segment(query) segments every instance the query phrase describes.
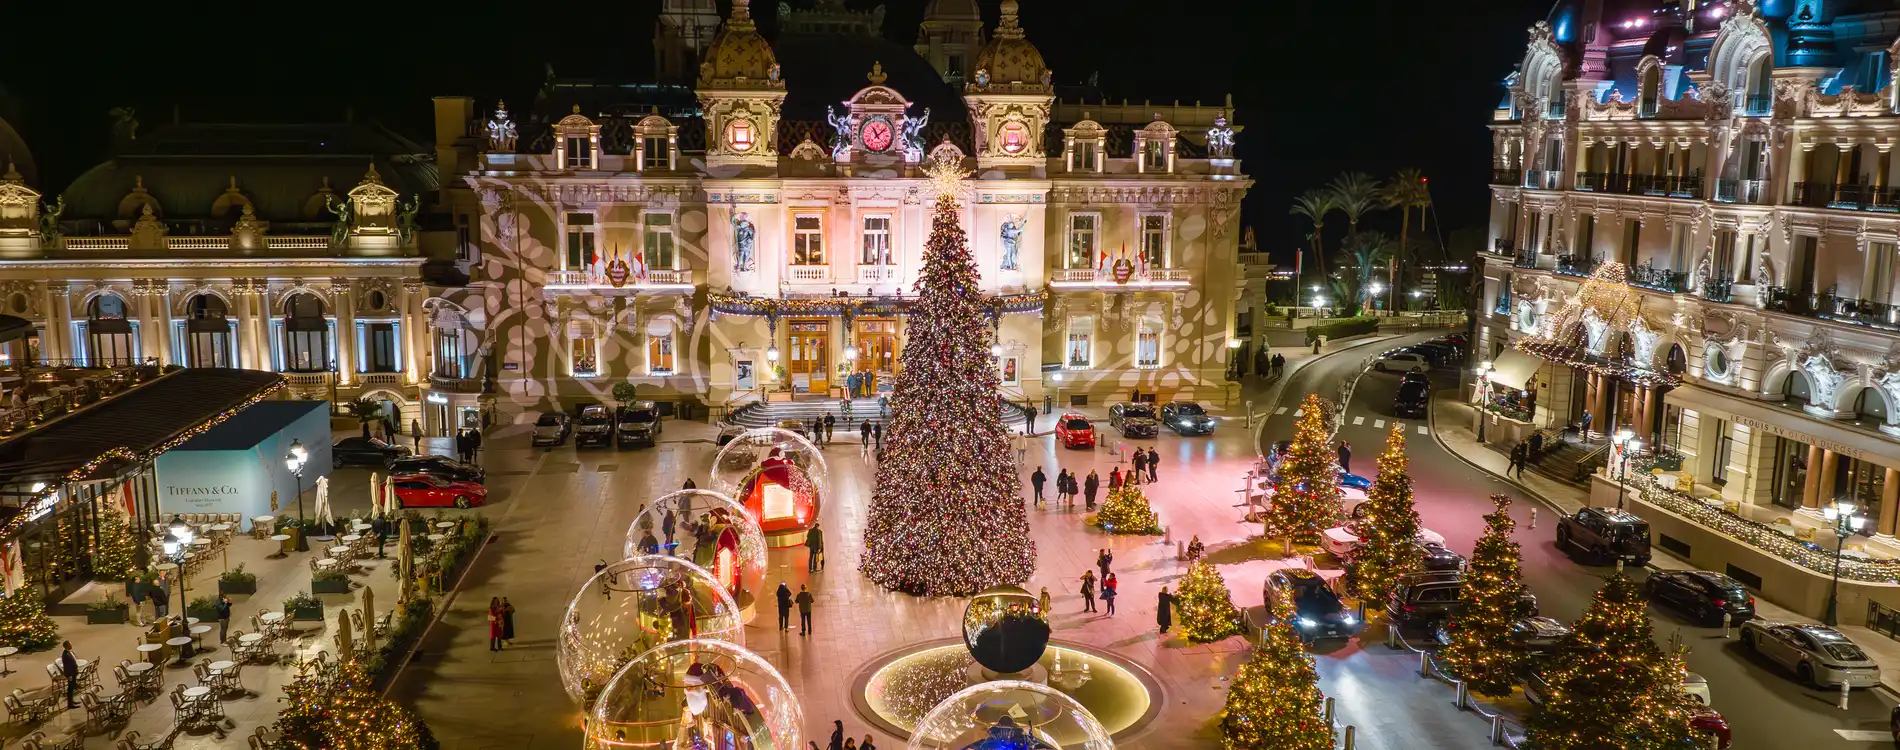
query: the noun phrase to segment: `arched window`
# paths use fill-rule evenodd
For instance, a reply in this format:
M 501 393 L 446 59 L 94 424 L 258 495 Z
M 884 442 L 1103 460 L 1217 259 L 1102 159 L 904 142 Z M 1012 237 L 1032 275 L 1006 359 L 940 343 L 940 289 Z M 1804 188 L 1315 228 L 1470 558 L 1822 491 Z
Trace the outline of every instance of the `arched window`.
M 1652 65 L 1643 72 L 1640 85 L 1639 98 L 1639 117 L 1653 118 L 1658 114 L 1661 95 L 1661 70 L 1659 66 Z
M 299 292 L 288 297 L 284 303 L 283 338 L 283 370 L 289 372 L 321 372 L 330 370 L 329 324 L 325 316 L 325 306 L 320 298 L 310 292 Z
M 133 324 L 128 318 L 125 300 L 115 294 L 102 294 L 89 301 L 87 319 L 85 325 L 86 367 L 115 367 L 133 364 L 136 359 L 136 332 Z
M 227 315 L 228 311 L 224 300 L 214 294 L 200 294 L 191 298 L 187 304 L 187 318 L 184 322 L 185 334 L 184 360 L 188 367 L 234 368 L 232 327 Z
M 1887 402 L 1884 396 L 1877 387 L 1868 387 L 1861 390 L 1855 402 L 1855 410 L 1858 420 L 1866 422 L 1876 426 L 1886 423 L 1888 416 Z
M 1783 386 L 1783 395 L 1790 401 L 1805 404 L 1809 402 L 1811 395 L 1811 385 L 1808 374 L 1798 370 L 1789 374 Z
M 1772 77 L 1772 56 L 1765 52 L 1752 59 L 1747 66 L 1743 83 L 1740 89 L 1746 92 L 1744 115 L 1749 116 L 1765 116 L 1771 113 L 1773 84 Z

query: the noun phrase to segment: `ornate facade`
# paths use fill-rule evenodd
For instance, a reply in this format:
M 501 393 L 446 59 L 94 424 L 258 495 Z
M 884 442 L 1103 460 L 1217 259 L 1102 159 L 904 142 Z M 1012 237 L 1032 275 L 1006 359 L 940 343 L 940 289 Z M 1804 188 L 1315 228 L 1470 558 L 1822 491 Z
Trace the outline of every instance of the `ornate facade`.
M 1523 350 L 1546 360 L 1528 381 L 1540 385 L 1538 424 L 1554 428 L 1590 417 L 1600 434 L 1625 425 L 1646 442 L 1681 456 L 1698 492 L 1759 509 L 1812 510 L 1835 500 L 1856 502 L 1875 532 L 1891 537 L 1900 520 L 1900 202 L 1891 150 L 1900 134 L 1900 104 L 1894 83 L 1900 5 L 1890 1 L 1660 2 L 1613 18 L 1596 3 L 1564 3 L 1531 30 L 1529 48 L 1493 118 L 1492 242 L 1486 254 L 1481 348 L 1495 360 Z M 1588 285 L 1621 280 L 1634 304 L 1616 320 Z
M 995 313 L 1003 388 L 1014 399 L 1105 398 L 1132 388 L 1185 398 L 1220 397 L 1234 318 L 1239 201 L 1249 185 L 1231 151 L 1235 131 L 1222 108 L 1064 102 L 1008 0 L 997 28 L 985 35 L 970 3 L 933 2 L 915 49 L 876 37 L 882 21 L 824 1 L 811 11 L 780 10 L 778 38 L 764 39 L 742 0 L 702 51 L 693 80 L 619 87 L 555 79 L 524 118 L 500 105 L 472 124 L 461 106 L 439 107 L 439 133 L 479 133 L 458 142 L 454 211 L 470 216 L 476 250 L 467 287 L 442 291 L 443 322 L 461 318 L 479 354 L 471 377 L 487 379 L 504 416 L 611 400 L 614 385 L 631 382 L 645 398 L 723 408 L 785 394 L 835 394 L 850 381 L 883 386 L 899 367 L 907 310 L 932 218 L 922 166 L 936 157 L 957 160 L 973 172 L 963 222 Z M 676 36 L 704 14 L 694 3 L 667 3 L 655 49 L 691 47 Z M 443 389 L 430 398 L 458 404 L 477 396 Z

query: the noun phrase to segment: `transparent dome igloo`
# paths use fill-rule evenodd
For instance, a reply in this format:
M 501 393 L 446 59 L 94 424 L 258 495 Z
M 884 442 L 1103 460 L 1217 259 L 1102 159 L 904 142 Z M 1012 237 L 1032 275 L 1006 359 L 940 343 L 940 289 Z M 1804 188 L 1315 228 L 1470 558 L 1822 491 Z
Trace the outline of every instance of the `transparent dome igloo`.
M 912 732 L 908 746 L 909 750 L 960 750 L 998 748 L 1030 750 L 1113 750 L 1109 732 L 1082 706 L 1067 695 L 1040 683 L 1004 680 L 970 686 L 941 701 L 925 715 Z
M 616 672 L 638 655 L 665 643 L 699 638 L 743 642 L 743 625 L 739 607 L 712 573 L 684 559 L 660 555 L 643 555 L 607 565 L 584 585 L 571 602 L 562 621 L 557 646 L 557 662 L 564 688 L 575 703 L 586 706 Z
M 712 573 L 732 597 L 749 620 L 754 609 L 754 598 L 762 582 L 766 563 L 766 544 L 763 532 L 744 507 L 728 496 L 714 491 L 693 489 L 673 492 L 654 499 L 632 522 L 626 534 L 625 556 L 630 558 L 644 554 L 667 555 L 689 560 Z
M 716 456 L 712 474 L 713 489 L 734 499 L 758 522 L 768 544 L 774 548 L 802 545 L 808 528 L 817 521 L 829 468 L 818 448 L 800 434 L 780 428 L 759 428 L 745 432 L 724 446 Z
M 753 748 L 759 750 L 801 750 L 802 707 L 783 676 L 759 655 L 730 642 L 702 639 L 667 643 L 639 655 L 611 679 L 594 705 L 587 726 L 588 745 L 594 748 Z

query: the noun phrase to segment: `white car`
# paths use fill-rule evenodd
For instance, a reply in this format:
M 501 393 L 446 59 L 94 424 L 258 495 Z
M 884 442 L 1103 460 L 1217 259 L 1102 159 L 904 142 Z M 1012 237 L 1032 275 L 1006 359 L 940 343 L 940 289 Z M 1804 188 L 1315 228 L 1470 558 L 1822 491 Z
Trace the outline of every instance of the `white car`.
M 1711 694 L 1707 678 L 1695 673 L 1685 671 L 1683 687 L 1685 693 L 1699 702 L 1703 706 L 1711 706 Z
M 1362 518 L 1365 510 L 1362 506 L 1370 499 L 1365 490 L 1341 485 L 1341 510 L 1347 517 L 1355 519 Z M 1275 491 L 1270 482 L 1262 482 L 1260 487 L 1263 491 L 1260 502 L 1270 506 L 1275 495 Z
M 1740 637 L 1744 647 L 1792 670 L 1802 684 L 1824 688 L 1836 688 L 1843 683 L 1852 688 L 1877 686 L 1880 682 L 1879 667 L 1868 655 L 1844 635 L 1832 628 L 1820 625 L 1806 625 L 1753 619 L 1742 623 Z
M 1359 547 L 1362 540 L 1350 524 L 1327 529 L 1322 535 L 1321 546 L 1337 558 L 1344 560 Z M 1442 535 L 1428 529 L 1420 528 L 1415 540 L 1420 544 L 1444 546 L 1445 541 Z
M 1403 352 L 1391 352 L 1383 355 L 1372 365 L 1373 369 L 1379 372 L 1427 372 L 1431 370 L 1431 364 L 1423 355 Z

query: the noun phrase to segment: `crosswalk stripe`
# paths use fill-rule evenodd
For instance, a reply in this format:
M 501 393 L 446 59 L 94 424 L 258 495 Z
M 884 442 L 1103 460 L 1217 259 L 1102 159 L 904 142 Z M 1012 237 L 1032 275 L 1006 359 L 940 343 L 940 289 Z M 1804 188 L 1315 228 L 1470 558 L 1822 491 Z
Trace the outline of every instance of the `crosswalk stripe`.
M 1375 419 L 1374 423 L 1374 427 L 1378 429 L 1382 429 L 1386 427 L 1386 420 L 1380 419 Z
M 1858 730 L 1836 729 L 1835 732 L 1845 740 L 1856 742 L 1883 742 L 1891 739 L 1889 732 L 1878 730 Z
M 1394 422 L 1394 428 L 1398 431 L 1402 433 L 1406 430 L 1406 424 L 1402 422 Z
M 1288 409 L 1287 407 L 1279 407 L 1274 413 L 1277 415 L 1283 415 L 1287 413 Z
M 1362 425 L 1364 422 L 1364 416 L 1358 416 L 1353 418 L 1353 425 Z
M 1302 416 L 1303 412 L 1303 409 L 1298 409 L 1293 412 L 1293 416 L 1298 417 Z
M 1428 430 L 1426 426 L 1420 424 L 1417 428 L 1417 434 L 1424 435 L 1428 434 Z

